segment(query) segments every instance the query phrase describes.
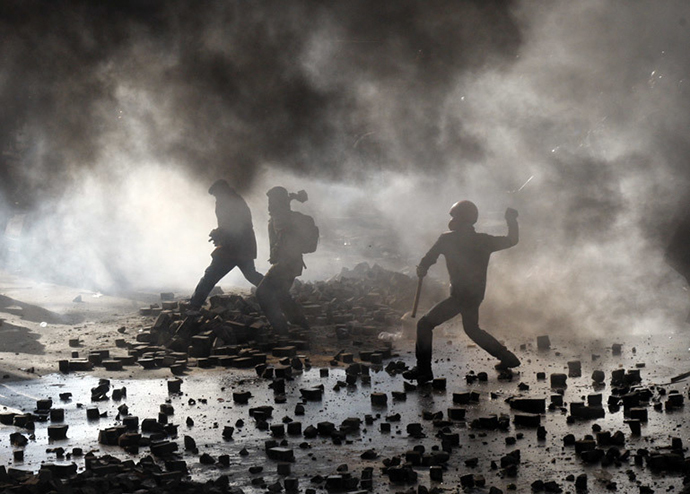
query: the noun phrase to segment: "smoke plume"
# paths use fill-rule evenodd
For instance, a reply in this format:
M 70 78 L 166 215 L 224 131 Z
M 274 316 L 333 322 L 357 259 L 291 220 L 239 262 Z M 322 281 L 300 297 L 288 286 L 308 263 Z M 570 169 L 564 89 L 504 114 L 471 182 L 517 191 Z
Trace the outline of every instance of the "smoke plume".
M 207 262 L 206 234 L 214 225 L 213 204 L 205 189 L 216 178 L 225 177 L 239 189 L 252 208 L 260 246 L 258 267 L 267 269 L 265 191 L 276 184 L 309 191 L 310 199 L 301 209 L 315 216 L 322 230 L 321 250 L 307 258 L 306 279 L 329 277 L 337 266 L 370 259 L 410 272 L 446 225 L 450 204 L 467 197 L 481 209 L 478 230 L 504 235 L 503 210 L 510 205 L 520 210 L 521 244 L 493 257 L 484 311 L 488 324 L 534 332 L 560 329 L 590 333 L 618 329 L 643 331 L 685 318 L 687 300 L 682 279 L 664 263 L 663 255 L 690 181 L 686 130 L 690 113 L 686 49 L 690 37 L 687 2 L 561 2 L 473 1 L 213 2 L 52 2 L 14 0 L 0 4 L 1 56 L 0 75 L 0 147 L 3 151 L 0 221 L 25 211 L 33 240 L 24 264 L 102 289 L 137 286 L 188 286 L 190 291 Z M 446 279 L 441 266 L 430 274 Z M 232 274 L 227 283 L 240 283 L 240 275 Z

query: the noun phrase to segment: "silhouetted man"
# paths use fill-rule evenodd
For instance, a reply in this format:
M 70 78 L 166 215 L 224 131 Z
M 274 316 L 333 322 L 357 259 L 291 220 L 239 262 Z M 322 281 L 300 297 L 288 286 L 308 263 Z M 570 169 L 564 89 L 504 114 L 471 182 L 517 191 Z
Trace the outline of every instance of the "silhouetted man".
M 476 344 L 500 361 L 496 368 L 502 370 L 519 366 L 520 362 L 517 357 L 488 333 L 480 329 L 478 321 L 479 307 L 484 297 L 486 285 L 488 262 L 493 252 L 509 248 L 517 244 L 519 236 L 517 218 L 519 212 L 509 207 L 504 215 L 508 225 L 508 236 L 500 237 L 475 232 L 474 225 L 478 218 L 478 209 L 471 201 L 460 201 L 452 206 L 450 213 L 452 218 L 449 224 L 449 231 L 442 234 L 421 261 L 417 269 L 418 277 L 423 278 L 427 274 L 429 267 L 435 263 L 440 255 L 444 255 L 451 282 L 451 296 L 437 304 L 417 322 L 416 356 L 417 366 L 402 375 L 408 379 L 414 379 L 421 383 L 434 379 L 431 366 L 433 329 L 437 326 L 461 313 L 464 331 Z
M 223 179 L 217 181 L 209 188 L 209 194 L 215 196 L 216 202 L 215 210 L 219 227 L 210 232 L 209 237 L 217 248 L 211 253 L 212 261 L 199 282 L 190 301 L 191 310 L 198 310 L 204 303 L 208 295 L 216 284 L 235 267 L 239 267 L 246 279 L 256 287 L 264 277 L 255 270 L 255 261 L 257 254 L 257 247 L 250 210 L 243 198 Z
M 285 188 L 278 186 L 267 191 L 269 216 L 270 268 L 257 288 L 256 295 L 259 303 L 273 329 L 280 334 L 288 334 L 288 322 L 301 326 L 304 330 L 310 328 L 300 305 L 293 299 L 289 292 L 296 277 L 301 275 L 304 267 L 303 254 L 315 251 L 318 240 L 318 231 L 311 217 L 291 210 L 290 203 L 293 198 L 301 202 L 307 201 L 306 192 L 302 191 L 296 194 L 289 194 Z

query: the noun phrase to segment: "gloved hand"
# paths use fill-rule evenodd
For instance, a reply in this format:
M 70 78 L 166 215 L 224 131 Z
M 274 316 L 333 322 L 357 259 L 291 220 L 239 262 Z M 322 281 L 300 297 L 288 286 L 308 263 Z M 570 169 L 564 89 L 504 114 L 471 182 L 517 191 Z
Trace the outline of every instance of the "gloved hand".
M 417 275 L 419 278 L 423 278 L 427 275 L 428 269 L 421 266 L 417 266 L 416 273 L 417 271 Z
M 511 208 L 507 208 L 505 214 L 505 219 L 508 221 L 514 221 L 517 219 L 518 215 L 518 211 L 515 209 Z

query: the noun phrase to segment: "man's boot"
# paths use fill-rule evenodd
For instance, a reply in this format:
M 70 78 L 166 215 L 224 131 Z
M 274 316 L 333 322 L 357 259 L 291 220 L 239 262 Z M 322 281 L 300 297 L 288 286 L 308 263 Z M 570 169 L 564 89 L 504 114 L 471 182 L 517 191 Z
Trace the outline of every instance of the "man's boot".
M 410 380 L 416 380 L 418 384 L 423 384 L 434 379 L 433 373 L 431 367 L 431 347 L 428 348 L 417 343 L 416 348 L 417 365 L 411 369 L 403 373 L 403 378 Z
M 434 379 L 433 373 L 430 367 L 428 369 L 416 366 L 411 369 L 404 372 L 403 375 L 404 378 L 410 380 L 416 380 L 419 385 L 424 384 L 429 382 Z
M 520 366 L 521 362 L 520 361 L 515 354 L 506 349 L 500 354 L 500 362 L 494 367 L 498 370 L 505 370 Z

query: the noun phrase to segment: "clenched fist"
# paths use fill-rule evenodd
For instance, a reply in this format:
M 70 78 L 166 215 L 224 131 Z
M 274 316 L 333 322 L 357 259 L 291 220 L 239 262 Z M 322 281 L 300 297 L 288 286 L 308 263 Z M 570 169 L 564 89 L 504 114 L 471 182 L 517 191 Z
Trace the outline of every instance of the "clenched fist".
M 505 214 L 505 219 L 508 221 L 514 221 L 517 219 L 518 215 L 518 211 L 515 209 L 511 208 L 507 208 Z

